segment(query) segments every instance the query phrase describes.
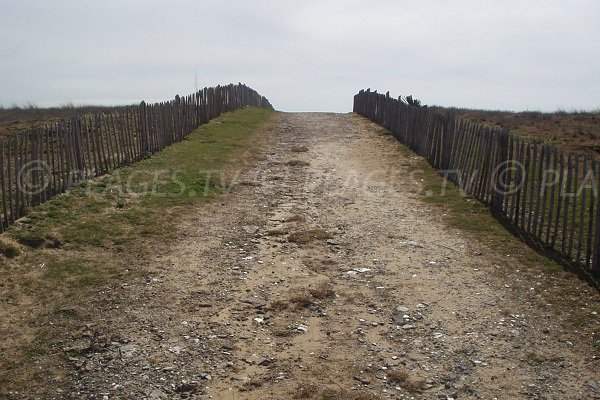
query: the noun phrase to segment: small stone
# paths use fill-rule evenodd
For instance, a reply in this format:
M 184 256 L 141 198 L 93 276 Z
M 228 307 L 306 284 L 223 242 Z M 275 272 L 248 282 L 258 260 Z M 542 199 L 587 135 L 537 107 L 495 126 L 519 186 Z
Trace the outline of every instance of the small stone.
M 298 325 L 296 329 L 299 331 L 304 332 L 304 333 L 308 331 L 308 327 L 305 325 L 303 324 L 299 324 L 301 325 Z
M 151 400 L 160 400 L 167 399 L 167 395 L 163 392 L 159 390 L 154 390 L 148 395 L 148 399 Z
M 408 324 L 406 324 L 402 326 L 402 329 L 408 330 L 410 329 L 414 329 L 414 325 Z
M 199 390 L 198 389 L 196 384 L 186 383 L 184 383 L 176 387 L 175 391 L 178 393 L 195 393 Z
M 247 234 L 252 235 L 256 233 L 259 229 L 259 227 L 253 225 L 249 225 L 247 226 L 242 226 L 242 230 Z
M 261 309 L 265 307 L 266 306 L 266 302 L 260 299 L 251 297 L 249 298 L 243 298 L 239 300 L 241 303 L 248 304 L 254 307 L 254 308 Z
M 598 383 L 593 380 L 589 380 L 587 383 L 587 385 L 595 391 L 598 389 Z
M 337 241 L 332 239 L 328 239 L 327 241 L 326 239 L 326 244 L 334 246 L 340 245 L 341 244 Z
M 396 306 L 396 311 L 400 313 L 406 313 L 410 311 L 409 308 L 408 308 L 404 306 L 398 306 L 397 308 Z
M 369 385 L 370 383 L 370 381 L 366 379 L 359 376 L 354 376 L 353 379 L 359 382 L 364 385 Z

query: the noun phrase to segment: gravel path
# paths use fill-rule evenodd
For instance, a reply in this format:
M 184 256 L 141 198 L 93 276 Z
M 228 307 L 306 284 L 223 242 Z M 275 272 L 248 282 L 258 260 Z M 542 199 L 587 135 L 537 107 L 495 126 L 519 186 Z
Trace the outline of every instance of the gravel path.
M 85 346 L 102 349 L 72 363 L 78 381 L 77 390 L 64 397 L 154 399 L 181 398 L 245 399 L 451 399 L 571 399 L 600 398 L 597 346 L 581 332 L 564 329 L 561 314 L 545 302 L 544 288 L 560 284 L 572 293 L 585 286 L 574 277 L 565 283 L 507 262 L 501 266 L 489 260 L 502 256 L 442 224 L 440 215 L 419 200 L 420 182 L 409 173 L 415 160 L 402 156 L 397 143 L 370 122 L 352 114 L 281 113 L 276 127 L 265 135 L 261 154 L 226 175 L 237 182 L 237 188 L 218 200 L 192 209 L 180 229 L 177 245 L 149 265 L 151 276 L 123 285 L 108 303 L 101 293 L 92 299 L 98 306 L 98 321 L 74 335 L 71 342 L 86 341 Z M 598 295 L 589 290 L 592 306 L 598 306 Z M 598 315 L 590 315 L 597 331 Z

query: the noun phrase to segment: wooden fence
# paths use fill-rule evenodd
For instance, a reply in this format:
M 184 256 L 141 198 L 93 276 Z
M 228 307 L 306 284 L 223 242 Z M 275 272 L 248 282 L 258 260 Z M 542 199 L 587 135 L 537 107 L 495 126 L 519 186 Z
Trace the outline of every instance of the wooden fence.
M 199 126 L 223 113 L 247 106 L 251 106 L 272 109 L 270 102 L 248 86 L 233 84 L 202 89 L 191 95 L 159 103 L 117 108 L 113 111 L 81 116 L 75 115 L 68 120 L 63 120 L 49 125 L 0 139 L 0 203 L 0 232 L 26 213 L 27 209 L 45 202 L 52 197 L 65 191 L 80 181 L 102 175 L 113 169 L 133 163 L 161 150 L 167 146 L 181 140 Z
M 491 206 L 496 213 L 509 220 L 522 232 L 570 262 L 580 265 L 584 271 L 595 279 L 600 278 L 600 213 L 598 195 L 600 172 L 600 163 L 591 156 L 572 154 L 553 146 L 524 139 L 509 133 L 508 129 L 497 129 L 468 121 L 456 119 L 451 112 L 445 114 L 422 106 L 411 98 L 405 101 L 375 92 L 361 90 L 354 98 L 354 111 L 370 119 L 391 131 L 395 138 L 426 159 L 435 168 L 464 191 Z

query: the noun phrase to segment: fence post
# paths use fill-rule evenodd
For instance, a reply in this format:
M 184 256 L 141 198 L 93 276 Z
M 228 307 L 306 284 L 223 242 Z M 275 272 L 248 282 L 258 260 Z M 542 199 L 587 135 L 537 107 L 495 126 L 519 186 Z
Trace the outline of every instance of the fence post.
M 598 200 L 600 197 L 596 198 L 595 199 L 592 192 L 592 200 L 595 204 L 596 213 L 595 218 L 595 222 L 594 245 L 592 255 L 592 259 L 591 274 L 596 278 L 600 279 L 600 205 Z M 600 173 L 599 175 L 594 177 L 596 186 L 596 188 L 600 188 Z M 596 173 L 596 169 L 594 169 L 594 173 Z
M 504 170 L 509 167 L 508 153 L 509 135 L 509 131 L 508 127 L 504 127 L 498 136 L 498 149 L 497 156 L 493 172 L 492 179 L 493 184 L 492 188 L 493 192 L 492 197 L 492 208 L 498 212 L 502 212 L 502 208 L 504 201 L 504 197 L 507 190 L 507 182 L 505 182 L 506 174 Z
M 142 101 L 139 106 L 140 132 L 140 151 L 142 159 L 150 152 L 149 145 L 147 113 L 147 106 L 145 102 L 146 101 Z

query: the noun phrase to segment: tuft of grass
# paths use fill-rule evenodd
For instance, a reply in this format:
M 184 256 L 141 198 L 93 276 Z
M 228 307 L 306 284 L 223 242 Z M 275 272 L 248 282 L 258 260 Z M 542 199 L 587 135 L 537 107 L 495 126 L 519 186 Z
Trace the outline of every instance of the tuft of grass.
M 309 162 L 301 160 L 297 160 L 293 159 L 295 160 L 291 160 L 285 163 L 288 166 L 292 166 L 296 167 L 296 166 L 300 167 L 305 166 L 309 166 L 310 164 Z
M 310 295 L 314 298 L 316 299 L 323 300 L 329 298 L 335 297 L 335 293 L 331 284 L 327 283 L 323 283 L 318 286 L 314 288 L 309 290 Z
M 291 149 L 291 151 L 297 153 L 308 152 L 309 150 L 309 148 L 305 146 L 293 146 Z
M 289 298 L 289 305 L 296 309 L 300 309 L 307 308 L 313 304 L 313 303 L 310 296 L 309 295 L 305 293 L 301 293 L 293 296 Z
M 349 390 L 338 388 L 324 387 L 320 387 L 314 384 L 306 383 L 302 383 L 296 387 L 291 398 L 296 399 L 301 399 L 306 400 L 310 399 L 321 400 L 377 400 L 381 398 L 369 392 L 361 390 Z
M 13 258 L 18 256 L 21 252 L 21 250 L 16 246 L 3 240 L 0 240 L 0 254 L 8 258 Z
M 263 380 L 259 377 L 252 377 L 252 378 L 244 382 L 243 387 L 244 390 L 252 390 L 261 387 L 263 384 Z
M 299 231 L 293 233 L 288 236 L 288 241 L 293 243 L 304 244 L 308 243 L 314 240 L 320 240 L 333 239 L 333 235 L 323 229 L 317 228 L 307 230 Z
M 406 371 L 391 370 L 387 372 L 387 380 L 391 383 L 401 387 L 412 393 L 421 392 L 424 388 L 424 381 L 417 377 L 409 375 Z
M 278 228 L 275 228 L 267 230 L 267 235 L 270 236 L 282 236 L 288 233 L 287 232 L 287 231 L 283 229 Z

